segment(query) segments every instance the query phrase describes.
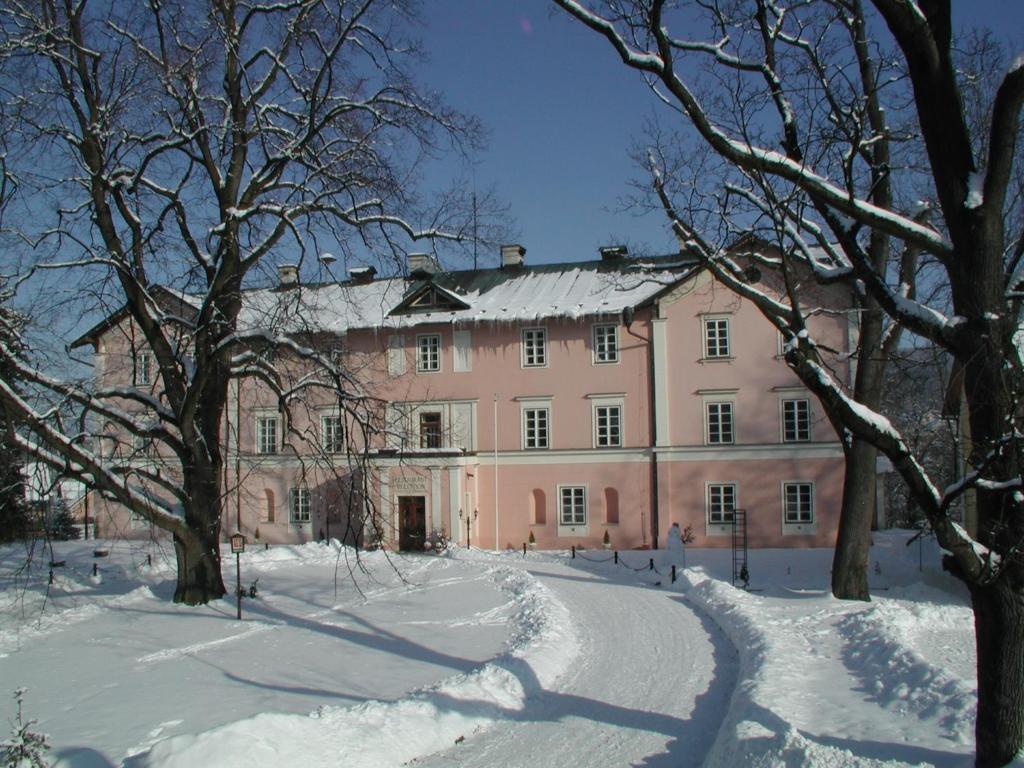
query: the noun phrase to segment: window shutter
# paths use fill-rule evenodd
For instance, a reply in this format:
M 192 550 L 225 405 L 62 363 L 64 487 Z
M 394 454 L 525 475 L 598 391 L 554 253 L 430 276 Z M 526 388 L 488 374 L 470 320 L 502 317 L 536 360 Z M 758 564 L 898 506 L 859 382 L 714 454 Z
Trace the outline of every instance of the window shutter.
M 390 335 L 388 341 L 388 374 L 395 376 L 404 374 L 406 369 L 406 360 L 404 338 L 399 335 Z
M 471 339 L 471 332 L 467 330 L 463 331 L 454 331 L 453 335 L 454 351 L 454 361 L 453 363 L 455 372 L 468 372 L 472 370 Z

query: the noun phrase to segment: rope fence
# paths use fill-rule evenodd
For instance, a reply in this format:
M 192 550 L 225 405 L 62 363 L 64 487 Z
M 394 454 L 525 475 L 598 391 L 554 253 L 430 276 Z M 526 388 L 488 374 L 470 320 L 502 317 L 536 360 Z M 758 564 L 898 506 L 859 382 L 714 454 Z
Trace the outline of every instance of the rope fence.
M 652 572 L 660 576 L 664 575 L 655 565 L 654 557 L 649 558 L 647 566 L 633 567 L 619 557 L 619 552 L 615 551 L 610 555 L 598 558 L 592 556 L 588 556 L 577 550 L 575 546 L 571 546 L 571 555 L 572 559 L 578 558 L 588 562 L 597 563 L 607 563 L 612 560 L 616 564 L 636 573 L 645 571 Z M 672 563 L 670 572 L 671 578 L 671 583 L 675 583 L 677 579 L 677 566 Z

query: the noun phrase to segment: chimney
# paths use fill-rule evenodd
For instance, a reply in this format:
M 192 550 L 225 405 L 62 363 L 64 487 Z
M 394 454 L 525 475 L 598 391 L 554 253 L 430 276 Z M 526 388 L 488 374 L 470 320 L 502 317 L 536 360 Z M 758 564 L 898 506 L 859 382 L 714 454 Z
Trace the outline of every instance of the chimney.
M 408 256 L 408 263 L 409 273 L 411 277 L 421 277 L 435 274 L 438 270 L 438 265 L 432 255 L 424 253 L 410 253 Z
M 372 266 L 355 266 L 348 269 L 349 278 L 352 284 L 363 284 L 371 282 L 374 278 L 376 273 L 376 268 Z
M 522 246 L 518 244 L 501 245 L 502 268 L 518 267 L 523 265 L 526 249 Z
M 293 264 L 288 265 L 278 265 L 279 284 L 279 288 L 284 289 L 292 288 L 298 286 L 298 266 Z
M 598 248 L 602 261 L 606 262 L 610 261 L 614 261 L 628 256 L 628 248 L 624 245 L 616 245 Z

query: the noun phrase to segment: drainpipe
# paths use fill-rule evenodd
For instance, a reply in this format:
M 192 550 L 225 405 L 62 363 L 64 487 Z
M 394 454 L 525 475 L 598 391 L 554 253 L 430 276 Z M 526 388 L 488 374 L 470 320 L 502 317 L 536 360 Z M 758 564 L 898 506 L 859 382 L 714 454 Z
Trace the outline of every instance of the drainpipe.
M 501 549 L 499 543 L 501 540 L 498 536 L 498 392 L 495 392 L 495 553 Z
M 658 549 L 659 527 L 660 512 L 658 455 L 656 449 L 657 408 L 655 372 L 655 353 L 653 337 L 653 331 L 647 338 L 631 330 L 634 317 L 633 307 L 627 307 L 623 312 L 623 321 L 627 333 L 643 342 L 647 345 L 649 358 L 648 373 L 650 411 L 650 421 L 649 428 L 651 451 L 650 471 L 651 477 L 651 521 L 652 549 Z M 651 320 L 655 319 L 653 306 L 651 312 Z

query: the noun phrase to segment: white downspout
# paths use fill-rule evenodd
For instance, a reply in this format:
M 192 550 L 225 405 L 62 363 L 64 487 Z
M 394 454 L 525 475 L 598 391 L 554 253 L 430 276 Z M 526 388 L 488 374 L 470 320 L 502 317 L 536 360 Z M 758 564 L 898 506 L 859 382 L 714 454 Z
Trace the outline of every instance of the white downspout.
M 498 401 L 498 394 L 495 392 L 493 402 L 494 440 L 494 503 L 495 525 L 495 546 L 494 551 L 499 553 L 499 513 L 498 490 L 498 415 L 497 411 Z

